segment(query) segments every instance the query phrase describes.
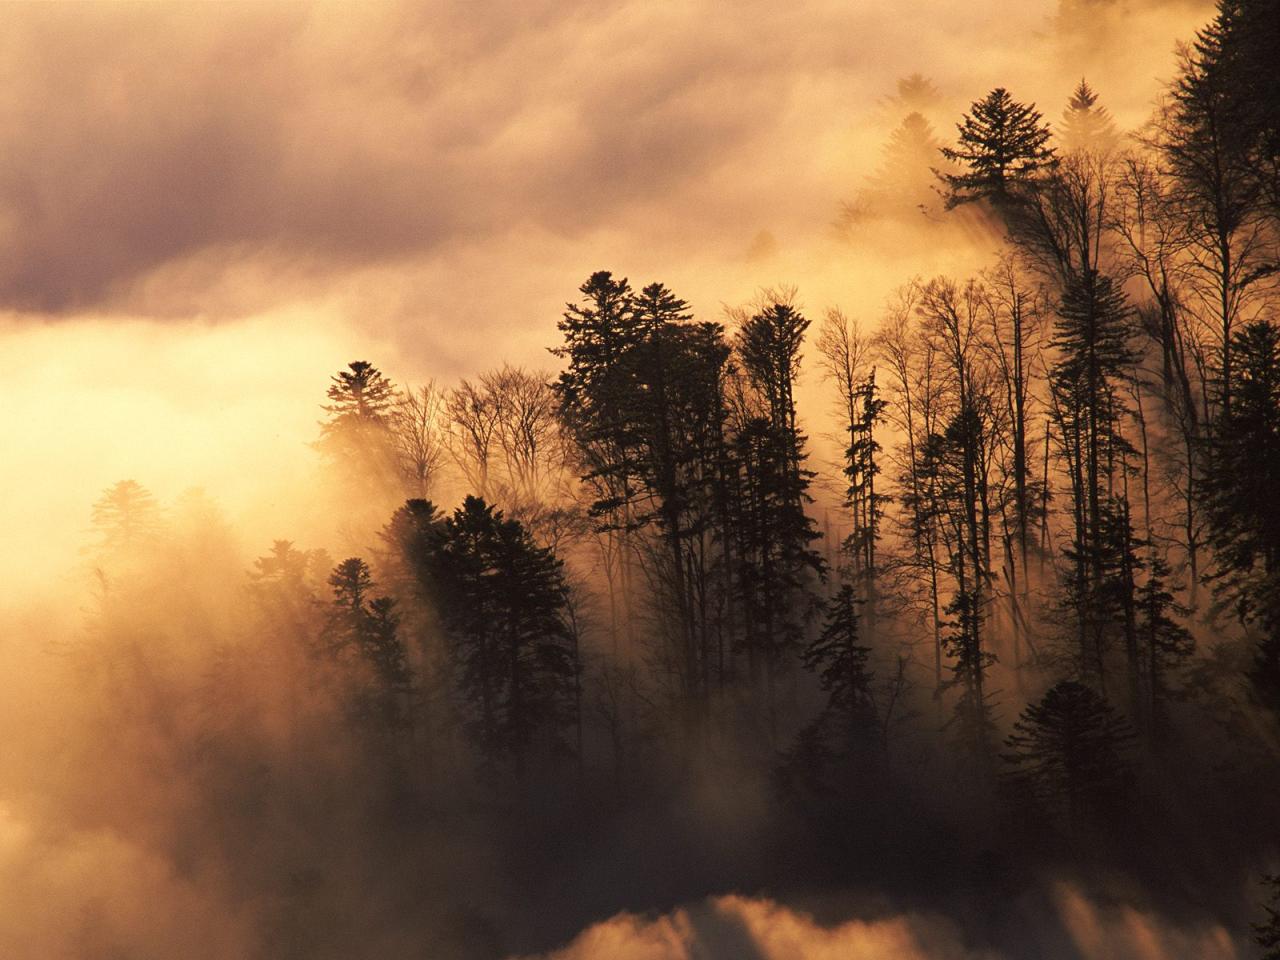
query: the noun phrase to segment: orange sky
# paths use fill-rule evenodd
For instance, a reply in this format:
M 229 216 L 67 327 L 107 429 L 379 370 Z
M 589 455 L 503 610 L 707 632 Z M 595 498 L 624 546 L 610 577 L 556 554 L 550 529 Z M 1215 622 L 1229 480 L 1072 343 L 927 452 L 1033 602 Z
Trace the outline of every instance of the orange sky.
M 0 58 L 0 340 L 11 370 L 0 385 L 10 492 L 0 507 L 6 574 L 34 585 L 73 553 L 98 490 L 132 476 L 168 499 L 199 485 L 271 536 L 288 536 L 306 505 L 293 493 L 308 475 L 314 426 L 329 373 L 357 356 L 374 360 L 398 378 L 451 380 L 504 360 L 547 366 L 560 307 L 590 271 L 607 267 L 641 282 L 661 278 L 709 318 L 766 284 L 795 284 L 811 314 L 836 304 L 872 323 L 887 292 L 916 274 L 970 270 L 990 262 L 995 239 L 960 242 L 899 225 L 839 243 L 830 227 L 838 206 L 875 169 L 886 134 L 899 117 L 888 100 L 899 77 L 921 71 L 944 95 L 932 119 L 940 137 L 969 102 L 1000 83 L 1056 119 L 1072 86 L 1086 73 L 1123 127 L 1141 124 L 1171 67 L 1173 45 L 1206 19 L 1206 4 L 1095 4 L 1083 19 L 1103 32 L 1063 31 L 1053 2 L 990 4 L 982 13 L 949 1 L 678 3 L 449 0 L 423 4 L 36 4 L 6 8 Z

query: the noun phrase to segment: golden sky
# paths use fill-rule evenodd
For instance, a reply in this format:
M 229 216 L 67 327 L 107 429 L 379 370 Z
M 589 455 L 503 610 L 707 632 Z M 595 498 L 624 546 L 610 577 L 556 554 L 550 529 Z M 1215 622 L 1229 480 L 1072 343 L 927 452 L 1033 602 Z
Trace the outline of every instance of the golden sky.
M 838 208 L 876 167 L 886 135 L 902 115 L 890 100 L 901 76 L 926 74 L 943 94 L 930 118 L 942 138 L 969 102 L 1002 84 L 1056 120 L 1073 85 L 1086 73 L 1123 128 L 1141 124 L 1173 65 L 1173 45 L 1206 19 L 1205 3 L 1013 3 L 897 2 L 615 2 L 448 0 L 409 4 L 98 3 L 6 6 L 0 49 L 0 336 L 11 370 L 0 387 L 12 490 L 0 515 L 9 557 L 20 547 L 51 561 L 84 531 L 88 504 L 105 485 L 130 475 L 167 497 L 201 485 L 238 512 L 269 519 L 304 473 L 328 373 L 361 356 L 400 379 L 454 379 L 506 359 L 546 367 L 560 309 L 590 271 L 606 267 L 642 283 L 660 278 L 712 319 L 763 285 L 795 284 L 811 314 L 837 304 L 872 324 L 887 293 L 914 275 L 971 270 L 989 262 L 998 240 L 883 226 L 841 243 L 830 228 Z M 280 537 L 297 517 L 278 515 Z

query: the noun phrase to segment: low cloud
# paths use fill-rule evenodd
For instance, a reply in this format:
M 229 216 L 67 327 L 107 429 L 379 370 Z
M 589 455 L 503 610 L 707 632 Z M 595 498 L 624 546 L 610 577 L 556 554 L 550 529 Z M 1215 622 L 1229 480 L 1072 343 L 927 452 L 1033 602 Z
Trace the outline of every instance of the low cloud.
M 531 960 L 885 960 L 1016 960 L 1013 954 L 968 945 L 951 921 L 935 916 L 912 914 L 823 925 L 807 914 L 766 899 L 726 896 L 651 919 L 625 913 L 590 927 L 564 948 Z M 1188 930 L 1129 906 L 1111 908 L 1098 905 L 1069 886 L 1058 886 L 1053 896 L 1066 937 L 1060 943 L 1039 942 L 1035 956 L 1048 960 L 1234 960 L 1240 955 L 1230 935 L 1220 927 Z M 1050 923 L 1040 934 L 1048 942 L 1057 928 Z

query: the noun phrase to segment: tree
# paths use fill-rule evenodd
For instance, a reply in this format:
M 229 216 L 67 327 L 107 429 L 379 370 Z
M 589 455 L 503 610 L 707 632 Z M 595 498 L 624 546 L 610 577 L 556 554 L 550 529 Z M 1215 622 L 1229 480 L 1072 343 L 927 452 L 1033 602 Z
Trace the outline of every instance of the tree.
M 984 348 L 992 363 L 997 381 L 997 406 L 1001 408 L 1006 437 L 1001 439 L 1007 455 L 1002 459 L 1003 485 L 1013 489 L 1000 499 L 1004 549 L 1004 574 L 1008 587 L 1009 611 L 1013 635 L 1015 671 L 1023 664 L 1023 646 L 1027 647 L 1033 658 L 1039 658 L 1030 633 L 1032 530 L 1043 511 L 1044 483 L 1032 477 L 1033 440 L 1029 434 L 1029 421 L 1041 391 L 1037 389 L 1042 375 L 1042 365 L 1035 362 L 1042 328 L 1042 301 L 1020 275 L 1012 259 L 1005 259 L 988 275 L 990 306 L 986 313 L 989 322 Z
M 550 352 L 568 363 L 553 385 L 561 424 L 575 446 L 581 479 L 592 498 L 588 511 L 605 537 L 605 550 L 619 576 L 621 611 L 613 619 L 630 642 L 633 634 L 631 534 L 635 528 L 634 514 L 637 491 L 637 443 L 632 404 L 637 394 L 635 360 L 642 331 L 634 321 L 634 295 L 627 278 L 615 279 L 609 271 L 595 271 L 579 289 L 583 300 L 578 304 L 567 304 L 559 326 L 564 343 Z M 613 577 L 609 577 L 611 605 L 613 601 Z
M 331 607 L 318 653 L 345 670 L 349 708 L 355 720 L 377 735 L 389 737 L 391 746 L 412 730 L 411 691 L 413 676 L 399 631 L 400 618 L 393 598 L 373 595 L 375 587 L 368 564 L 356 556 L 340 562 L 330 574 L 328 582 L 332 592 Z
M 1201 347 L 1186 300 L 1184 260 L 1188 238 L 1173 201 L 1171 185 L 1153 158 L 1125 155 L 1118 177 L 1118 212 L 1112 224 L 1121 241 L 1120 270 L 1139 279 L 1148 297 L 1135 303 L 1139 329 L 1158 350 L 1156 389 L 1165 418 L 1170 421 L 1178 440 L 1177 451 L 1169 450 L 1161 465 L 1179 504 L 1177 528 L 1188 567 L 1187 584 L 1190 608 L 1196 608 L 1201 576 L 1200 564 L 1204 541 L 1204 525 L 1200 487 L 1205 452 L 1203 409 L 1207 409 Z M 1135 400 L 1145 448 L 1146 417 L 1141 408 L 1141 384 L 1135 382 Z
M 1256 622 L 1263 632 L 1250 678 L 1263 701 L 1280 709 L 1280 512 L 1275 509 L 1276 490 L 1280 489 L 1280 325 L 1259 321 L 1247 325 L 1233 337 L 1233 347 L 1239 360 L 1236 402 L 1220 416 L 1213 433 L 1211 463 L 1205 486 L 1210 541 L 1215 551 L 1216 570 L 1212 574 L 1218 596 L 1233 606 L 1241 623 Z
M 1280 960 L 1280 875 L 1264 877 L 1263 882 L 1272 889 L 1270 903 L 1264 905 L 1266 920 L 1262 923 L 1254 925 L 1256 943 L 1267 951 L 1261 960 Z
M 327 568 L 328 558 L 322 551 L 305 551 L 297 549 L 290 540 L 275 540 L 268 554 L 255 560 L 249 575 L 250 588 L 253 598 L 271 625 L 272 634 L 288 636 L 301 648 L 305 642 L 315 639 L 312 635 L 318 603 L 316 589 Z
M 648 284 L 634 300 L 634 318 L 641 331 L 635 359 L 634 434 L 637 444 L 637 526 L 656 524 L 665 545 L 654 571 L 661 607 L 675 612 L 673 632 L 677 638 L 674 662 L 685 696 L 696 699 L 706 693 L 712 670 L 713 567 L 719 560 L 711 541 L 718 536 L 723 546 L 720 464 L 723 460 L 725 411 L 723 383 L 730 351 L 720 324 L 694 322 L 686 303 L 660 283 Z
M 985 636 L 992 590 L 991 553 L 991 491 L 989 479 L 993 441 L 993 409 L 988 372 L 983 368 L 982 344 L 983 322 L 989 299 L 981 284 L 971 281 L 962 286 L 939 277 L 920 288 L 917 310 L 925 334 L 938 354 L 946 400 L 946 413 L 938 417 L 938 428 L 926 437 L 918 459 L 919 482 L 929 493 L 928 514 L 937 525 L 956 593 L 943 611 L 952 617 L 950 632 L 940 637 L 941 645 L 952 655 L 954 680 L 962 690 L 955 710 L 962 744 L 975 758 L 981 773 L 988 769 L 991 720 L 986 674 L 994 659 Z
M 1181 621 L 1187 610 L 1178 604 L 1169 583 L 1170 566 L 1153 551 L 1147 563 L 1147 578 L 1137 589 L 1136 601 L 1139 638 L 1145 652 L 1150 704 L 1150 739 L 1159 744 L 1168 733 L 1168 703 L 1187 694 L 1178 682 L 1178 675 L 1187 665 L 1195 650 L 1194 637 Z
M 936 181 L 931 169 L 937 164 L 942 143 L 938 140 L 932 125 L 920 112 L 912 111 L 906 115 L 890 134 L 882 149 L 879 166 L 868 179 L 862 195 L 862 205 L 873 212 L 887 214 L 918 213 L 937 200 Z
M 636 396 L 635 356 L 643 331 L 634 321 L 634 297 L 627 279 L 615 280 L 609 271 L 597 271 L 581 287 L 583 304 L 568 304 L 559 326 L 565 343 L 551 352 L 569 362 L 554 385 L 562 421 L 574 439 L 584 462 L 584 479 L 596 487 L 598 494 L 591 513 L 622 530 L 630 526 L 636 483 L 636 440 L 630 404 Z
M 845 755 L 855 755 L 876 729 L 876 711 L 872 691 L 873 674 L 868 670 L 869 648 L 859 643 L 858 601 L 851 586 L 845 583 L 827 606 L 827 618 L 821 632 L 802 652 L 802 662 L 807 669 L 818 673 L 820 686 L 828 698 L 825 711 L 835 717 Z
M 1104 154 L 1112 151 L 1119 145 L 1119 137 L 1113 119 L 1105 107 L 1098 104 L 1098 97 L 1083 77 L 1069 99 L 1063 116 L 1059 137 L 1066 151 L 1089 150 Z
M 497 413 L 494 435 L 503 468 L 502 498 L 513 506 L 529 509 L 551 493 L 544 473 L 557 466 L 560 459 L 556 446 L 559 439 L 555 396 L 548 385 L 546 377 L 519 367 L 503 364 L 501 368 L 484 375 L 481 380 L 490 396 L 494 398 L 493 406 Z
M 444 423 L 445 395 L 432 380 L 416 388 L 406 388 L 398 397 L 390 415 L 391 429 L 401 474 L 411 494 L 416 497 L 426 497 L 437 480 L 447 450 Z
M 1128 764 L 1124 753 L 1133 734 L 1106 701 L 1091 688 L 1075 680 L 1063 680 L 1051 688 L 1040 701 L 1026 707 L 1005 742 L 1008 752 L 1001 756 L 1009 766 L 1007 777 L 1015 786 L 1044 805 L 1052 814 L 1064 818 L 1068 831 L 1075 831 L 1121 802 L 1128 779 Z
M 161 531 L 161 511 L 153 495 L 135 480 L 122 480 L 107 489 L 92 506 L 91 521 L 99 539 L 98 548 L 103 551 L 124 553 L 150 543 L 154 543 Z
M 496 452 L 496 438 L 500 419 L 499 398 L 487 389 L 483 381 L 477 383 L 464 379 L 447 395 L 446 408 L 449 425 L 449 448 L 471 489 L 484 498 L 492 495 L 490 472 Z
M 962 170 L 954 174 L 945 173 L 940 175 L 947 188 L 946 203 L 948 209 L 982 199 L 1001 205 L 1013 199 L 1020 188 L 1033 182 L 1056 162 L 1055 152 L 1049 144 L 1051 132 L 1034 106 L 1016 102 L 1005 88 L 997 87 L 982 100 L 975 101 L 958 126 L 958 144 L 954 147 L 943 147 L 940 151 L 943 157 L 962 166 Z
M 570 308 L 562 325 L 567 344 L 556 352 L 571 362 L 555 386 L 563 421 L 584 466 L 583 479 L 598 495 L 590 511 L 605 527 L 622 533 L 624 593 L 633 546 L 655 589 L 654 620 L 660 629 L 663 657 L 689 702 L 705 691 L 711 668 L 713 538 L 721 512 L 720 483 L 725 413 L 722 384 L 729 353 L 720 324 L 694 322 L 685 302 L 660 283 L 646 285 L 638 294 L 606 273 L 594 275 L 583 288 L 590 306 Z M 641 532 L 653 528 L 660 536 L 658 549 L 649 551 Z
M 869 346 L 852 322 L 835 309 L 826 315 L 817 344 L 828 380 L 836 384 L 838 395 L 838 409 L 847 437 L 843 472 L 846 479 L 845 504 L 850 510 L 852 529 L 843 546 L 853 581 L 861 592 L 861 600 L 866 603 L 872 636 L 876 620 L 877 547 L 887 496 L 876 491 L 876 479 L 881 470 L 879 460 L 881 448 L 874 434 L 888 404 L 881 398 L 877 387 L 875 367 L 866 370 L 865 361 Z
M 1118 533 L 1127 504 L 1116 505 L 1111 497 L 1120 466 L 1130 449 L 1119 427 L 1125 410 L 1119 388 L 1137 357 L 1132 347 L 1131 315 L 1123 293 L 1110 277 L 1098 273 L 1068 274 L 1068 284 L 1061 297 L 1052 345 L 1059 355 L 1050 372 L 1054 420 L 1058 426 L 1061 455 L 1067 466 L 1072 500 L 1073 537 L 1068 549 L 1073 571 L 1067 589 L 1076 616 L 1080 671 L 1101 686 L 1105 683 L 1105 646 L 1115 609 L 1107 599 L 1115 597 L 1116 583 L 1112 578 L 1129 556 L 1130 533 Z
M 430 589 L 458 666 L 458 685 L 468 713 L 466 723 L 489 767 L 510 760 L 517 778 L 524 776 L 530 750 L 541 741 L 552 755 L 566 753 L 565 730 L 577 723 L 572 710 L 578 670 L 575 639 L 566 616 L 566 589 L 560 562 L 551 551 L 537 546 L 523 526 L 477 498 L 468 496 L 461 507 L 445 522 L 429 563 Z
M 1275 270 L 1268 256 L 1268 230 L 1261 213 L 1262 189 L 1256 170 L 1255 139 L 1249 121 L 1252 106 L 1237 95 L 1250 86 L 1230 68 L 1229 37 L 1232 33 L 1233 9 L 1224 4 L 1223 13 L 1180 54 L 1181 70 L 1170 88 L 1168 101 L 1157 115 L 1155 144 L 1169 172 L 1178 221 L 1185 226 L 1187 241 L 1187 287 L 1198 317 L 1216 347 L 1216 387 L 1211 398 L 1224 413 L 1230 410 L 1234 388 L 1233 335 L 1240 323 L 1249 320 L 1257 309 L 1256 285 Z
M 397 452 L 392 427 L 397 401 L 396 388 L 381 371 L 367 361 L 354 361 L 332 378 L 327 393 L 329 403 L 322 405 L 329 418 L 321 424 L 321 436 L 316 446 L 340 472 L 346 482 L 366 493 L 398 491 L 400 486 Z
M 805 510 L 810 499 L 808 492 L 813 473 L 805 467 L 805 437 L 799 428 L 794 393 L 807 319 L 785 298 L 765 297 L 770 301 L 741 322 L 736 345 L 747 388 L 736 416 L 730 449 L 737 501 L 732 508 L 738 537 L 736 591 L 742 603 L 746 629 L 743 644 L 755 679 L 762 673 L 766 682 L 770 731 L 775 727 L 775 685 L 788 652 L 797 649 L 816 603 L 811 584 L 824 575 L 822 560 L 810 545 L 819 536 Z
M 897 498 L 903 509 L 894 517 L 911 546 L 910 558 L 899 558 L 898 565 L 910 569 L 922 583 L 924 615 L 933 636 L 935 693 L 940 695 L 944 682 L 940 582 L 942 570 L 940 559 L 941 540 L 935 492 L 923 470 L 923 454 L 930 436 L 938 432 L 943 389 L 937 341 L 925 334 L 915 322 L 920 286 L 914 282 L 901 288 L 890 303 L 875 340 L 876 350 L 889 372 L 891 402 L 885 414 L 903 438 L 894 458 Z
M 322 438 L 331 438 L 340 446 L 346 443 L 358 443 L 387 429 L 396 401 L 396 388 L 379 370 L 367 361 L 354 361 L 332 378 L 326 395 L 331 402 L 323 407 L 330 415 L 328 422 L 322 426 Z

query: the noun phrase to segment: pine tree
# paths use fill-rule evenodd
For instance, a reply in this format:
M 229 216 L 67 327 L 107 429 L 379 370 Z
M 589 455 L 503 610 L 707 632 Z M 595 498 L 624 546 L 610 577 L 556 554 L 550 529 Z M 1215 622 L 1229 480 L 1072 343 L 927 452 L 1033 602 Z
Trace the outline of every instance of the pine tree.
M 355 720 L 394 749 L 398 740 L 412 730 L 412 691 L 413 675 L 399 630 L 400 620 L 395 601 L 387 596 L 374 596 L 375 586 L 368 564 L 357 556 L 343 561 L 334 568 L 328 580 L 332 593 L 331 607 L 318 653 L 344 670 L 350 710 Z
M 155 541 L 161 532 L 161 512 L 156 500 L 149 490 L 133 480 L 122 480 L 105 491 L 92 507 L 91 520 L 99 540 L 97 548 L 105 552 L 126 552 Z
M 371 669 L 373 682 L 362 693 L 359 708 L 363 716 L 387 731 L 398 733 L 409 731 L 412 721 L 413 674 L 405 646 L 400 636 L 401 617 L 394 599 L 384 596 L 369 601 L 366 612 L 368 620 L 360 653 Z
M 926 111 L 937 106 L 941 100 L 941 93 L 931 79 L 918 72 L 900 78 L 895 84 L 895 94 L 888 100 L 893 106 L 911 112 Z
M 1055 153 L 1049 142 L 1051 134 L 1034 105 L 1024 105 L 1014 100 L 1005 88 L 995 88 L 984 100 L 976 101 L 957 127 L 959 137 L 957 147 L 943 147 L 940 152 L 948 160 L 961 164 L 963 168 L 960 173 L 940 175 L 947 188 L 947 208 L 953 208 L 961 204 L 985 199 L 1000 204 L 1013 200 L 1019 189 L 1033 182 L 1056 162 Z
M 638 471 L 633 403 L 637 394 L 637 350 L 644 331 L 635 321 L 634 295 L 626 278 L 615 279 L 609 271 L 597 271 L 580 288 L 583 304 L 568 304 L 559 326 L 565 343 L 551 352 L 568 363 L 554 385 L 561 417 L 584 460 L 584 479 L 595 487 L 597 498 L 591 512 L 612 528 L 625 530 L 631 527 Z
M 458 684 L 468 712 L 466 722 L 489 768 L 510 760 L 517 778 L 524 776 L 530 751 L 541 743 L 552 756 L 568 751 L 563 732 L 576 723 L 573 694 L 579 669 L 576 646 L 565 616 L 566 592 L 561 563 L 549 550 L 536 545 L 524 527 L 476 497 L 470 497 L 445 521 L 431 563 L 431 589 L 458 666 Z
M 321 435 L 315 446 L 338 470 L 344 479 L 367 496 L 370 491 L 381 493 L 398 492 L 401 486 L 399 462 L 393 425 L 398 397 L 395 387 L 380 370 L 366 361 L 354 361 L 332 378 L 327 393 L 329 402 L 323 406 L 329 417 L 321 426 Z
M 1164 739 L 1168 726 L 1168 703 L 1186 695 L 1184 688 L 1178 683 L 1180 673 L 1184 670 L 1196 650 L 1194 637 L 1181 621 L 1188 611 L 1177 602 L 1169 583 L 1170 569 L 1168 563 L 1153 552 L 1147 563 L 1147 579 L 1137 588 L 1136 605 L 1139 617 L 1138 630 L 1147 661 L 1151 719 L 1150 737 L 1158 743 Z
M 1090 687 L 1073 680 L 1062 681 L 1051 688 L 1040 701 L 1025 708 L 1005 742 L 1008 752 L 1002 755 L 1009 768 L 1007 778 L 1026 796 L 1033 797 L 1055 815 L 1064 818 L 1068 831 L 1075 831 L 1110 810 L 1123 799 L 1129 771 L 1125 755 L 1132 733 L 1111 706 Z
M 1098 97 L 1083 77 L 1069 99 L 1063 116 L 1059 137 L 1065 150 L 1070 151 L 1090 150 L 1105 154 L 1114 150 L 1119 145 L 1119 136 L 1109 112 L 1105 107 L 1098 104 Z
M 887 402 L 881 398 L 876 383 L 876 373 L 874 368 L 855 387 L 854 415 L 849 424 L 850 443 L 846 451 L 843 472 L 848 483 L 845 494 L 847 504 L 856 519 L 844 545 L 845 553 L 851 563 L 853 576 L 861 586 L 863 599 L 868 605 L 868 615 L 874 629 L 878 611 L 877 582 L 878 569 L 877 552 L 887 495 L 877 492 L 876 479 L 881 473 L 879 459 L 881 447 L 876 437 L 876 429 L 883 417 Z
M 250 589 L 255 603 L 272 626 L 271 633 L 288 637 L 301 649 L 311 640 L 319 601 L 316 591 L 329 561 L 322 551 L 301 551 L 288 540 L 275 540 L 269 554 L 255 560 L 253 569 L 249 573 Z
M 723 458 L 725 410 L 722 387 L 730 351 L 719 324 L 693 322 L 686 303 L 660 283 L 648 284 L 634 300 L 635 317 L 642 334 L 636 356 L 636 392 L 629 405 L 636 419 L 637 475 L 645 501 L 637 513 L 637 525 L 655 523 L 664 544 L 664 561 L 655 565 L 662 606 L 676 614 L 659 620 L 675 623 L 670 631 L 677 639 L 674 659 L 684 696 L 693 701 L 705 694 L 711 671 L 711 629 L 708 590 L 708 536 L 721 535 L 717 466 Z
M 1210 465 L 1205 487 L 1210 542 L 1214 548 L 1217 567 L 1213 575 L 1217 594 L 1233 605 L 1241 622 L 1256 622 L 1263 634 L 1250 677 L 1262 700 L 1280 710 L 1280 511 L 1275 509 L 1276 490 L 1280 490 L 1280 325 L 1260 321 L 1251 323 L 1234 335 L 1233 346 L 1239 362 L 1235 404 L 1215 424 Z
M 1260 960 L 1280 960 L 1280 875 L 1263 877 L 1263 883 L 1272 889 L 1270 903 L 1263 905 L 1267 920 L 1254 926 L 1256 943 L 1266 951 Z
M 655 590 L 654 618 L 686 706 L 705 694 L 712 658 L 711 538 L 723 541 L 720 482 L 725 414 L 723 383 L 730 351 L 719 324 L 694 322 L 686 303 L 660 283 L 648 284 L 636 295 L 627 283 L 600 272 L 582 288 L 589 305 L 569 308 L 561 327 L 567 340 L 555 353 L 570 361 L 555 387 L 562 417 L 586 468 L 582 477 L 600 495 L 590 509 L 605 529 L 622 532 L 624 595 L 628 594 L 629 562 L 633 548 L 642 555 Z M 661 549 L 647 552 L 641 532 L 656 529 Z
M 872 211 L 887 213 L 920 212 L 938 199 L 935 189 L 936 178 L 932 172 L 942 145 L 929 121 L 920 113 L 914 111 L 906 115 L 890 135 L 882 150 L 879 166 L 869 178 L 862 194 L 862 206 Z
M 876 711 L 871 688 L 873 676 L 868 667 L 870 650 L 859 642 L 858 600 L 851 586 L 845 583 L 827 605 L 827 619 L 820 633 L 802 652 L 802 661 L 807 670 L 818 672 L 821 689 L 829 696 L 825 710 L 834 716 L 836 726 L 842 733 L 842 753 L 853 754 L 864 747 L 874 732 L 876 724 Z
M 875 367 L 867 369 L 866 362 L 869 345 L 852 322 L 836 309 L 825 317 L 817 344 L 827 379 L 835 384 L 838 392 L 837 411 L 847 438 L 842 471 L 846 479 L 845 502 L 853 526 L 843 545 L 849 576 L 866 604 L 870 635 L 874 636 L 876 616 L 877 549 L 887 496 L 877 491 L 876 480 L 881 471 L 880 462 L 881 447 L 876 437 L 876 428 L 881 422 L 888 404 L 879 394 Z
M 787 653 L 798 648 L 816 603 L 811 583 L 824 575 L 822 560 L 811 545 L 819 536 L 806 512 L 813 473 L 805 467 L 805 437 L 799 428 L 794 393 L 807 319 L 789 303 L 773 302 L 746 318 L 737 335 L 737 350 L 749 388 L 748 408 L 739 412 L 730 448 L 738 500 L 734 508 L 738 536 L 736 589 L 743 606 L 746 630 L 743 640 L 755 678 L 763 671 L 767 689 L 770 729 L 775 725 L 775 683 L 786 662 Z
M 1131 534 L 1120 532 L 1127 505 L 1116 506 L 1111 497 L 1120 466 L 1130 449 L 1119 428 L 1125 409 L 1118 389 L 1138 357 L 1132 346 L 1131 314 L 1123 293 L 1106 274 L 1071 275 L 1059 305 L 1053 345 L 1059 355 L 1050 372 L 1054 419 L 1058 427 L 1061 454 L 1068 468 L 1072 505 L 1073 534 L 1067 551 L 1072 570 L 1067 582 L 1068 599 L 1076 615 L 1079 664 L 1082 674 L 1101 686 L 1105 683 L 1107 638 L 1115 620 L 1117 591 L 1127 597 L 1118 573 L 1131 555 Z
M 1187 260 L 1187 277 L 1201 307 L 1201 321 L 1216 343 L 1216 387 L 1211 398 L 1223 413 L 1229 413 L 1234 393 L 1234 333 L 1249 318 L 1250 289 L 1275 271 L 1268 254 L 1262 212 L 1264 188 L 1258 177 L 1259 165 L 1250 117 L 1254 106 L 1239 96 L 1250 85 L 1233 70 L 1231 46 L 1236 12 L 1234 5 L 1222 5 L 1220 16 L 1181 52 L 1181 71 L 1170 88 L 1168 105 L 1158 117 L 1157 144 L 1171 180 L 1178 221 L 1186 226 L 1186 235 L 1192 254 Z M 1269 52 L 1266 63 L 1275 60 Z

